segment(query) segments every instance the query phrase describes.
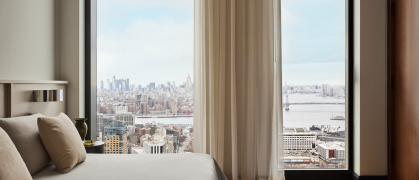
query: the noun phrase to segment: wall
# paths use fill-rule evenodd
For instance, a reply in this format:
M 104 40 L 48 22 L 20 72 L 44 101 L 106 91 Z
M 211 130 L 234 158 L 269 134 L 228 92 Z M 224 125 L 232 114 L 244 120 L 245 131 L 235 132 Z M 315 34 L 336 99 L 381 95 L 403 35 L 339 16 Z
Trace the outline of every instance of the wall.
M 68 91 L 67 96 L 67 114 L 72 119 L 85 116 L 85 96 L 84 61 L 84 0 L 61 0 L 56 2 L 56 32 L 57 64 L 56 66 L 57 70 L 57 79 L 69 81 L 67 88 Z
M 390 62 L 394 78 L 394 89 L 392 89 L 391 97 L 393 102 L 391 110 L 392 116 L 391 122 L 392 126 L 391 132 L 392 148 L 394 148 L 394 160 L 391 164 L 390 175 L 394 179 L 418 179 L 419 175 L 418 166 L 419 168 L 419 132 L 419 97 L 418 93 L 419 85 L 419 24 L 419 0 L 394 0 L 395 6 L 395 14 L 391 20 L 391 31 L 390 35 L 393 41 L 391 42 L 393 56 Z
M 84 82 L 84 0 L 0 0 L 0 79 L 13 80 L 64 80 L 69 81 L 67 88 L 67 113 L 70 118 L 84 117 Z
M 19 80 L 55 80 L 55 57 L 54 38 L 55 34 L 54 29 L 54 0 L 0 0 L 0 79 Z
M 387 175 L 387 79 L 387 1 L 381 0 L 354 0 L 354 11 L 354 49 L 355 53 L 354 60 L 354 167 L 355 173 L 362 176 L 372 175 L 374 176 Z

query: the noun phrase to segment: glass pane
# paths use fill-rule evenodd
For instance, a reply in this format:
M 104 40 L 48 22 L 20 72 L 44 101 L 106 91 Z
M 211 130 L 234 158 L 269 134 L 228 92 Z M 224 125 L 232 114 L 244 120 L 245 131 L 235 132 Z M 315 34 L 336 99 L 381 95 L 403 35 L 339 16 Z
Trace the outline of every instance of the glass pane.
M 345 102 L 346 85 L 345 80 L 345 33 L 346 29 L 345 22 L 345 0 L 282 0 L 282 41 L 283 55 L 282 59 L 283 67 L 283 90 L 284 112 L 283 117 L 284 135 L 283 133 L 285 167 L 289 169 L 312 168 L 335 168 L 344 169 L 346 165 L 345 131 L 346 127 Z
M 145 0 L 131 1 L 99 0 L 97 4 L 97 56 L 97 76 L 98 80 L 97 105 L 97 139 L 105 142 L 105 152 L 109 154 L 135 154 L 188 153 L 193 152 L 193 82 L 192 78 L 193 68 L 193 0 L 172 1 L 164 0 L 155 0 L 151 1 Z

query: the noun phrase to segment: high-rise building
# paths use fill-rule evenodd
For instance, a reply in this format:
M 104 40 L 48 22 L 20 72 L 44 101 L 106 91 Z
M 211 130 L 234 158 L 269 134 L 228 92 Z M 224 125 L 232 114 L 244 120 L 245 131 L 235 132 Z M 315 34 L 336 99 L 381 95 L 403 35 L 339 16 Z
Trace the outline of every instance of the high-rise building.
M 321 95 L 321 96 L 325 97 L 323 96 L 329 96 L 330 95 L 329 92 L 330 92 L 329 89 L 329 84 L 322 84 Z
M 114 75 L 109 83 L 109 91 L 118 91 L 116 90 L 123 91 L 130 91 L 130 88 L 129 79 L 116 79 L 116 78 Z
M 125 78 L 124 80 L 123 78 L 120 85 L 120 89 L 118 90 L 123 91 L 128 91 L 128 88 L 126 88 L 127 86 Z
M 146 114 L 150 114 L 150 110 L 149 106 L 147 102 L 141 102 L 139 106 L 139 112 L 138 110 L 137 114 L 144 114 L 142 115 Z
M 192 91 L 193 89 L 193 85 L 190 75 L 189 77 L 189 73 L 187 77 L 186 84 L 187 90 Z
M 150 90 L 156 89 L 155 88 L 155 83 L 153 82 L 151 82 L 149 86 Z
M 100 89 L 103 90 L 104 88 L 104 83 L 102 79 Z
M 98 113 L 97 116 L 97 139 L 98 141 L 102 141 L 102 128 L 103 124 L 102 120 L 103 122 L 102 118 L 103 120 L 103 115 L 102 113 Z
M 125 83 L 126 85 L 126 89 L 125 87 L 126 91 L 128 91 L 130 90 L 130 87 L 129 78 L 127 78 Z
M 135 127 L 135 115 L 134 115 L 130 112 L 117 112 L 116 117 L 115 115 L 115 119 L 124 123 L 124 127 L 131 126 Z M 127 107 L 126 105 L 125 107 Z
M 173 153 L 177 153 L 178 149 L 179 141 L 179 131 L 177 130 L 170 129 L 166 129 L 166 136 L 171 135 L 173 135 Z
M 173 85 L 172 89 L 175 90 L 176 90 L 175 80 L 174 82 L 173 80 Z
M 182 97 L 178 97 L 177 100 L 177 106 L 183 106 L 183 98 Z
M 113 76 L 111 81 L 112 85 L 112 91 L 116 91 L 117 87 L 118 87 L 116 82 L 116 78 L 117 77 Z
M 107 114 L 113 114 L 114 113 L 113 104 L 112 103 L 108 103 L 107 106 Z
M 111 83 L 109 79 L 107 79 L 107 88 L 110 92 L 111 90 Z
M 174 153 L 174 136 L 172 135 L 167 135 L 165 139 L 167 151 L 167 153 Z
M 102 130 L 103 134 L 102 136 L 103 140 L 105 143 L 105 153 L 108 154 L 127 154 L 127 131 L 122 121 L 112 120 L 113 119 L 102 118 L 102 122 L 103 126 Z
M 150 135 L 154 135 L 156 132 L 157 127 L 153 126 L 152 128 L 151 126 Z

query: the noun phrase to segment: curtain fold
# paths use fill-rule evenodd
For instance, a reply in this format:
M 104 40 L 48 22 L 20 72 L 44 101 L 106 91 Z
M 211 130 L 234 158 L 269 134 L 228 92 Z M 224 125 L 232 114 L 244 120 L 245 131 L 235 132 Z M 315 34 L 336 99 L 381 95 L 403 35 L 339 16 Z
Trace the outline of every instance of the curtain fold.
M 194 151 L 198 153 L 206 153 L 212 155 L 229 179 L 270 179 L 279 180 L 284 179 L 282 143 L 282 97 L 280 15 L 280 0 L 195 0 L 194 73 Z

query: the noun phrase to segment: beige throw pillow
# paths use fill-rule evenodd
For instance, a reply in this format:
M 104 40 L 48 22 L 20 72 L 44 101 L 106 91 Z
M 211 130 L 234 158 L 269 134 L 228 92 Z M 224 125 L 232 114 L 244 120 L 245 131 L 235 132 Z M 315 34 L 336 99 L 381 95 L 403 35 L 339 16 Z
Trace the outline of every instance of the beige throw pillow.
M 0 179 L 3 180 L 32 180 L 32 178 L 23 160 L 15 146 L 10 138 L 6 132 L 1 128 L 0 129 Z
M 21 156 L 27 167 L 31 175 L 33 175 L 37 172 L 42 169 L 49 164 L 51 160 L 40 138 L 38 129 L 37 125 L 37 121 L 38 117 L 45 117 L 41 114 L 33 114 L 35 115 L 9 118 L 0 118 L 0 127 L 8 134 L 10 138 L 13 142 Z
M 38 117 L 38 123 L 39 133 L 43 143 L 51 158 L 58 172 L 62 173 L 66 173 L 70 171 L 74 166 L 86 160 L 86 152 L 82 141 L 79 134 L 71 120 L 68 116 L 61 112 L 57 117 Z

